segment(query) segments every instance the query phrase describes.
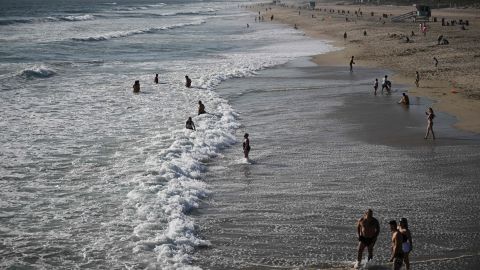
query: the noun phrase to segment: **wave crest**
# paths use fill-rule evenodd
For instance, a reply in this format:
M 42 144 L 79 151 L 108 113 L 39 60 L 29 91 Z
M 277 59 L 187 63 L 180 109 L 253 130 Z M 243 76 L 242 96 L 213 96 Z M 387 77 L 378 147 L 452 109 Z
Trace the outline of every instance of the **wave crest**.
M 173 29 L 188 26 L 200 25 L 206 22 L 205 20 L 195 22 L 179 24 L 161 27 L 156 27 L 144 29 L 127 31 L 119 32 L 108 33 L 101 35 L 88 37 L 72 38 L 72 40 L 77 41 L 82 41 L 86 42 L 93 41 L 103 41 L 116 38 L 120 38 L 125 37 L 141 34 L 153 33 L 159 31 Z
M 38 78 L 47 78 L 55 75 L 56 73 L 54 69 L 49 68 L 44 65 L 35 65 L 35 66 L 27 68 L 23 70 L 19 73 L 19 76 L 29 79 Z

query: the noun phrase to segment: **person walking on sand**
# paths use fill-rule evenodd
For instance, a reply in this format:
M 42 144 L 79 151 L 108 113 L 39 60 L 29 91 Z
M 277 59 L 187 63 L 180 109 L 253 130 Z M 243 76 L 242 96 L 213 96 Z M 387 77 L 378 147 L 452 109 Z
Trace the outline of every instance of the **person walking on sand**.
M 346 41 L 347 37 L 347 33 L 345 31 L 344 33 L 344 41 Z
M 136 80 L 133 85 L 133 92 L 135 93 L 139 93 L 140 91 L 140 85 L 139 80 Z
M 250 134 L 246 133 L 244 135 L 243 148 L 244 156 L 247 160 L 249 158 L 249 154 L 251 147 L 250 149 L 249 139 L 249 135 Z
M 199 104 L 198 111 L 198 115 L 204 114 L 206 113 L 204 104 L 200 101 L 197 103 Z
M 185 85 L 188 89 L 189 88 L 191 87 L 191 83 L 192 83 L 191 79 L 186 75 L 185 77 L 186 81 Z
M 369 208 L 364 214 L 364 216 L 358 220 L 357 225 L 357 233 L 359 244 L 358 246 L 357 261 L 354 267 L 359 268 L 361 264 L 364 249 L 367 247 L 368 251 L 368 261 L 373 260 L 373 249 L 378 236 L 380 232 L 380 228 L 379 223 L 377 219 L 373 217 L 373 211 Z
M 350 67 L 350 72 L 353 72 L 353 65 L 355 64 L 354 60 L 354 56 L 352 56 L 350 60 L 350 65 L 349 63 Z
M 392 242 L 390 262 L 393 262 L 393 270 L 400 270 L 403 263 L 403 259 L 404 255 L 402 249 L 402 238 L 401 234 L 398 230 L 397 227 L 397 223 L 394 219 L 389 222 L 391 233 L 392 231 L 392 236 L 391 240 Z
M 191 117 L 190 116 L 186 122 L 186 129 L 188 129 L 196 131 L 195 125 Z
M 435 67 L 437 67 L 439 62 L 437 58 L 435 57 L 433 57 Z
M 415 83 L 417 88 L 419 87 L 419 83 L 420 79 L 419 73 L 420 72 L 416 71 Z
M 158 74 L 156 74 L 154 79 L 154 83 L 156 84 L 160 83 L 159 82 Z
M 435 140 L 435 137 L 433 129 L 433 120 L 435 116 L 435 115 L 432 108 L 430 106 L 427 113 L 426 111 L 425 113 L 427 116 L 427 131 L 425 136 L 424 139 L 426 139 L 428 138 L 430 131 L 432 134 L 433 140 Z
M 409 99 L 408 95 L 405 94 L 407 93 L 402 93 L 402 97 L 400 101 L 397 103 L 400 104 L 407 105 L 408 107 L 409 103 Z
M 406 218 L 401 218 L 398 229 L 402 237 L 402 250 L 404 255 L 403 260 L 405 264 L 407 270 L 410 270 L 409 253 L 412 251 L 413 247 L 411 233 L 408 227 L 408 222 Z
M 376 78 L 374 84 L 374 95 L 377 95 L 377 91 L 379 83 L 378 82 L 378 78 Z

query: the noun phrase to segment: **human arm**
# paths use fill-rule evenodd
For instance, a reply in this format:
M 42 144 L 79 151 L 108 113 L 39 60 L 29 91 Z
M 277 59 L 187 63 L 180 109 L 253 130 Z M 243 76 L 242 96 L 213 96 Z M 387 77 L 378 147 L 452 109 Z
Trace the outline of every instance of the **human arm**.
M 375 234 L 374 238 L 376 239 L 380 233 L 380 225 L 378 221 L 378 220 L 375 219 Z
M 358 240 L 360 240 L 361 232 L 361 223 L 362 219 L 359 219 L 357 222 L 357 234 Z

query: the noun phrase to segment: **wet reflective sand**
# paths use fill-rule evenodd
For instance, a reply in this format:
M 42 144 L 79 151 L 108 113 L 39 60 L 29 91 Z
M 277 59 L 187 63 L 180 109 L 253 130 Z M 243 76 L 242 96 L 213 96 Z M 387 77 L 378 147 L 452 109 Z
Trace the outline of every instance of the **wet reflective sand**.
M 246 126 L 236 134 L 240 139 L 245 131 L 250 134 L 252 164 L 245 164 L 242 158 L 241 144 L 228 149 L 210 164 L 208 174 L 205 178 L 212 193 L 202 208 L 194 213 L 201 237 L 211 241 L 212 246 L 198 251 L 196 264 L 205 269 L 275 269 L 280 268 L 335 269 L 350 268 L 355 259 L 357 245 L 355 223 L 366 208 L 373 208 L 374 216 L 380 221 L 382 231 L 375 247 L 376 269 L 389 269 L 390 235 L 387 222 L 392 219 L 408 218 L 415 246 L 410 258 L 415 269 L 476 269 L 480 262 L 480 206 L 478 179 L 480 172 L 480 137 L 453 129 L 454 118 L 438 112 L 434 127 L 437 141 L 423 139 L 426 126 L 425 110 L 431 105 L 428 100 L 411 97 L 412 105 L 407 109 L 395 103 L 400 99 L 402 89 L 394 84 L 394 92 L 390 95 L 373 95 L 372 87 L 374 78 L 382 78 L 385 71 L 359 68 L 351 75 L 346 68 L 315 66 L 302 59 L 281 67 L 263 71 L 257 77 L 230 81 L 223 84 L 218 91 L 229 100 L 234 108 L 241 113 L 240 121 Z

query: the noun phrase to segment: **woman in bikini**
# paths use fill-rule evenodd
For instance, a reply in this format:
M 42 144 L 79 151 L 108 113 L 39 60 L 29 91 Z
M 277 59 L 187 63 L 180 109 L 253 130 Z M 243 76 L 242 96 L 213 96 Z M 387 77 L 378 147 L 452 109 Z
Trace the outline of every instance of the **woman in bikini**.
M 411 269 L 410 268 L 409 258 L 409 254 L 412 250 L 412 246 L 413 248 L 411 233 L 408 227 L 408 222 L 406 218 L 402 218 L 400 221 L 398 229 L 402 237 L 402 250 L 404 255 L 403 260 L 405 264 L 407 270 Z
M 435 141 L 435 137 L 433 129 L 433 120 L 435 116 L 435 115 L 432 108 L 430 107 L 428 110 L 428 112 L 425 112 L 427 116 L 427 123 L 428 123 L 427 127 L 427 131 L 425 136 L 424 139 L 427 139 L 429 135 L 430 131 L 432 134 L 432 136 Z

